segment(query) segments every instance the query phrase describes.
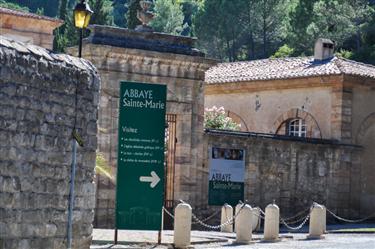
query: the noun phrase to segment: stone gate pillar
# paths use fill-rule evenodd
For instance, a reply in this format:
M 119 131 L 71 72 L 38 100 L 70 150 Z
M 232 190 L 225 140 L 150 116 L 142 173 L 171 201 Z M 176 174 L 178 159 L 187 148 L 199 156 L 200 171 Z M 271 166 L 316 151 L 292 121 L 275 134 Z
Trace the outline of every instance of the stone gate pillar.
M 91 36 L 84 42 L 82 55 L 96 66 L 100 73 L 102 81 L 99 112 L 98 143 L 99 152 L 104 156 L 104 163 L 110 175 L 97 172 L 97 197 L 95 223 L 96 227 L 110 228 L 114 226 L 115 209 L 115 185 L 117 161 L 117 144 L 119 85 L 120 81 L 126 81 L 167 84 L 167 114 L 176 114 L 176 135 L 174 193 L 174 200 L 182 199 L 193 206 L 198 204 L 199 194 L 197 175 L 202 164 L 202 151 L 204 100 L 204 72 L 217 62 L 206 59 L 203 53 L 193 47 L 195 39 L 191 38 L 150 32 L 139 32 L 126 29 L 95 25 L 91 29 Z

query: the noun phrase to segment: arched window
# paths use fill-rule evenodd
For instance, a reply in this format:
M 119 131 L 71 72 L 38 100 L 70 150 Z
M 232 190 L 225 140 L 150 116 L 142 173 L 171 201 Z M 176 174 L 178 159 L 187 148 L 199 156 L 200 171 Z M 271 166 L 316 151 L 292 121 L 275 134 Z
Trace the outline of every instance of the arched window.
M 306 137 L 306 132 L 307 128 L 306 127 L 306 123 L 304 119 L 293 119 L 289 121 L 287 127 L 287 133 L 289 136 L 302 137 Z

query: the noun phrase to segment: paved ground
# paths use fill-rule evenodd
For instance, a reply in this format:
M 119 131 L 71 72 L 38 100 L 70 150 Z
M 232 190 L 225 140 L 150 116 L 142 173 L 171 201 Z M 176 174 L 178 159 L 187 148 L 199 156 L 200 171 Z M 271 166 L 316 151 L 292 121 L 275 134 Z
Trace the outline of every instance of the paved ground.
M 193 247 L 198 249 L 209 248 L 225 248 L 229 249 L 233 248 L 240 249 L 246 248 L 263 249 L 343 249 L 375 249 L 375 233 L 354 234 L 332 233 L 326 234 L 324 239 L 318 240 L 310 240 L 306 239 L 307 233 L 281 233 L 281 241 L 274 243 L 266 243 L 261 241 L 263 234 L 253 234 L 253 242 L 249 245 L 235 245 L 235 233 L 208 232 L 200 231 L 192 231 L 192 235 L 191 239 Z M 113 245 L 114 230 L 95 229 L 91 249 L 111 249 L 130 248 L 149 249 L 153 248 L 162 249 L 172 248 L 173 238 L 173 231 L 163 231 L 162 238 L 162 245 L 157 245 L 158 232 L 152 231 L 133 231 L 125 230 L 119 231 L 119 245 Z M 339 226 L 341 225 L 329 227 L 329 230 L 348 228 L 368 227 L 375 228 L 375 224 L 362 224 L 364 225 Z M 306 228 L 301 231 L 306 231 Z

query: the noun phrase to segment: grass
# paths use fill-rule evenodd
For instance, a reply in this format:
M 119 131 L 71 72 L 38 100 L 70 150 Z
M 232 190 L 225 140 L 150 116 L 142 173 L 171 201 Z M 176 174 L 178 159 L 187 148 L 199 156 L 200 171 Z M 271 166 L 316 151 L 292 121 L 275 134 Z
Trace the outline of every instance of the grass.
M 349 229 L 341 229 L 332 231 L 332 232 L 349 233 L 375 233 L 375 228 L 351 228 Z

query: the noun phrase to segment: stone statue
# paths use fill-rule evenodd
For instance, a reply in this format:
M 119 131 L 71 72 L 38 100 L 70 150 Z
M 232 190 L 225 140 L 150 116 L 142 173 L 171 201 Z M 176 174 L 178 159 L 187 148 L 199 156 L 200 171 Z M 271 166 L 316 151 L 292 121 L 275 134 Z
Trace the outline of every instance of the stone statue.
M 152 2 L 152 1 L 147 0 L 143 0 L 139 2 L 142 9 L 137 11 L 137 16 L 138 20 L 142 23 L 142 25 L 138 25 L 135 30 L 138 31 L 148 32 L 152 32 L 153 30 L 148 24 L 154 17 L 154 13 L 153 13 L 149 10 L 153 3 Z

